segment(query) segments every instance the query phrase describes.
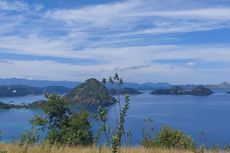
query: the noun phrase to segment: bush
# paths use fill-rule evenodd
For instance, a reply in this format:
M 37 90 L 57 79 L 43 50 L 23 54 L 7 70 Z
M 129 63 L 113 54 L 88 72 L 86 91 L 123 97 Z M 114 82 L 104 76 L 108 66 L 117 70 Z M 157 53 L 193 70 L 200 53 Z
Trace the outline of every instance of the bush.
M 163 127 L 159 133 L 157 133 L 156 137 L 151 139 L 152 138 L 144 137 L 144 139 L 142 141 L 142 145 L 146 147 L 160 147 L 170 149 L 170 148 L 177 149 L 183 149 L 194 150 L 196 147 L 194 142 L 192 138 L 184 134 L 182 131 L 168 127 Z
M 191 137 L 188 136 L 183 133 L 182 131 L 168 127 L 163 127 L 159 133 L 157 135 L 156 140 L 156 144 L 161 147 L 169 148 L 186 149 L 192 150 L 195 149 L 195 144 Z
M 20 144 L 23 145 L 25 144 L 32 145 L 38 142 L 39 140 L 39 134 L 36 128 L 34 127 L 33 126 L 30 130 L 26 130 L 20 138 Z

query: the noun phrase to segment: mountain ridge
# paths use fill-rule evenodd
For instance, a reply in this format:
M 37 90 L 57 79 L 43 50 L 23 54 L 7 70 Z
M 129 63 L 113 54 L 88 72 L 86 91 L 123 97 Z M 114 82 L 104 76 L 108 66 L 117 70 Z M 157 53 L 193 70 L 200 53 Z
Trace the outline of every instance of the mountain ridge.
M 74 88 L 82 82 L 74 81 L 61 81 L 41 80 L 32 80 L 20 78 L 10 78 L 8 79 L 0 79 L 0 85 L 13 85 L 17 84 L 18 85 L 22 85 L 36 87 L 41 87 L 41 88 L 49 86 L 63 86 L 69 88 Z M 186 89 L 191 89 L 201 84 L 173 84 L 165 82 L 155 82 L 157 83 L 151 82 L 139 83 L 131 82 L 127 82 L 123 84 L 123 88 L 133 88 L 139 90 L 143 90 L 162 89 L 167 89 L 173 86 L 180 86 Z M 218 89 L 230 90 L 230 85 L 227 81 L 217 84 L 203 84 L 204 86 L 213 90 Z M 106 83 L 106 87 L 108 88 L 112 88 L 114 87 Z

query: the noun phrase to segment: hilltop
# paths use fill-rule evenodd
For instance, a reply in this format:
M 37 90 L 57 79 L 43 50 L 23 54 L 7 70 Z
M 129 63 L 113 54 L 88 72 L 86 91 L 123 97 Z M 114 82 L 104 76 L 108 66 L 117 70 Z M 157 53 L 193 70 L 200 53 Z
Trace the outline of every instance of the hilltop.
M 94 78 L 92 78 L 87 80 L 78 86 L 68 93 L 63 97 L 64 99 L 70 101 L 71 103 L 84 104 L 98 105 L 101 104 L 112 104 L 116 102 L 115 98 L 112 97 L 106 87 L 100 82 Z

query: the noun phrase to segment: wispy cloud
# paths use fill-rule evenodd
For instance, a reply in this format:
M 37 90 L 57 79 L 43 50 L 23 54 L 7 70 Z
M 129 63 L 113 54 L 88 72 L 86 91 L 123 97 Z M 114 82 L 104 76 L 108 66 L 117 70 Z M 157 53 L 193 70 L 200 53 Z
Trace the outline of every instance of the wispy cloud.
M 13 65 L 8 64 L 6 69 L 4 62 L 0 62 L 3 70 L 0 76 L 9 77 L 19 74 L 23 77 L 38 78 L 80 80 L 91 75 L 98 77 L 114 72 L 114 70 L 120 71 L 125 77 L 130 79 L 135 74 L 139 74 L 140 78 L 134 78 L 138 81 L 152 81 L 160 78 L 171 81 L 177 75 L 181 76 L 180 80 L 189 80 L 187 73 L 196 73 L 199 79 L 194 78 L 194 81 L 208 79 L 206 74 L 215 73 L 212 78 L 217 77 L 215 72 L 219 71 L 223 72 L 227 70 L 219 65 L 219 69 L 212 67 L 212 63 L 221 62 L 229 62 L 230 56 L 228 43 L 224 44 L 203 44 L 198 43 L 199 39 L 206 39 L 198 37 L 190 44 L 179 43 L 176 41 L 184 35 L 182 34 L 209 32 L 216 30 L 228 30 L 230 27 L 230 5 L 228 1 L 220 0 L 210 0 L 208 4 L 205 0 L 194 1 L 186 0 L 151 0 L 147 1 L 139 0 L 131 0 L 95 5 L 89 5 L 81 7 L 61 8 L 47 8 L 42 4 L 32 4 L 26 1 L 16 1 L 2 0 L 0 3 L 0 53 L 7 53 L 17 57 L 17 54 L 44 57 L 44 60 L 12 60 Z M 154 61 L 166 59 L 176 60 L 179 59 L 195 59 L 195 61 L 188 61 L 180 65 L 173 63 L 162 64 Z M 77 62 L 62 62 L 61 58 L 68 60 L 94 61 L 83 66 Z M 208 70 L 196 63 L 196 60 L 201 61 L 208 61 L 209 68 Z M 219 80 L 224 79 L 222 76 L 218 76 Z M 11 59 L 3 58 L 3 60 L 8 61 Z
M 28 10 L 29 8 L 29 6 L 27 5 L 28 4 L 21 1 L 14 1 L 10 2 L 7 0 L 1 0 L 0 3 L 0 10 L 7 11 L 21 11 Z
M 6 60 L 0 60 L 0 64 L 6 64 L 13 65 L 14 63 L 12 61 Z

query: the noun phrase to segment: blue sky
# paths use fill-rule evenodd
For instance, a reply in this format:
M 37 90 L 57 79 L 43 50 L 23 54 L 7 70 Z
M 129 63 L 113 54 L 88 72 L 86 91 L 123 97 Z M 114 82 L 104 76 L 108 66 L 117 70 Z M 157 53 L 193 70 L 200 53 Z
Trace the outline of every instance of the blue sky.
M 217 83 L 230 80 L 230 0 L 224 0 L 119 0 L 39 0 L 0 0 L 0 78 L 8 78 L 15 77 L 31 79 L 64 80 L 82 81 L 90 77 L 102 78 L 117 72 L 126 80 L 130 82 L 159 82 L 182 83 Z

